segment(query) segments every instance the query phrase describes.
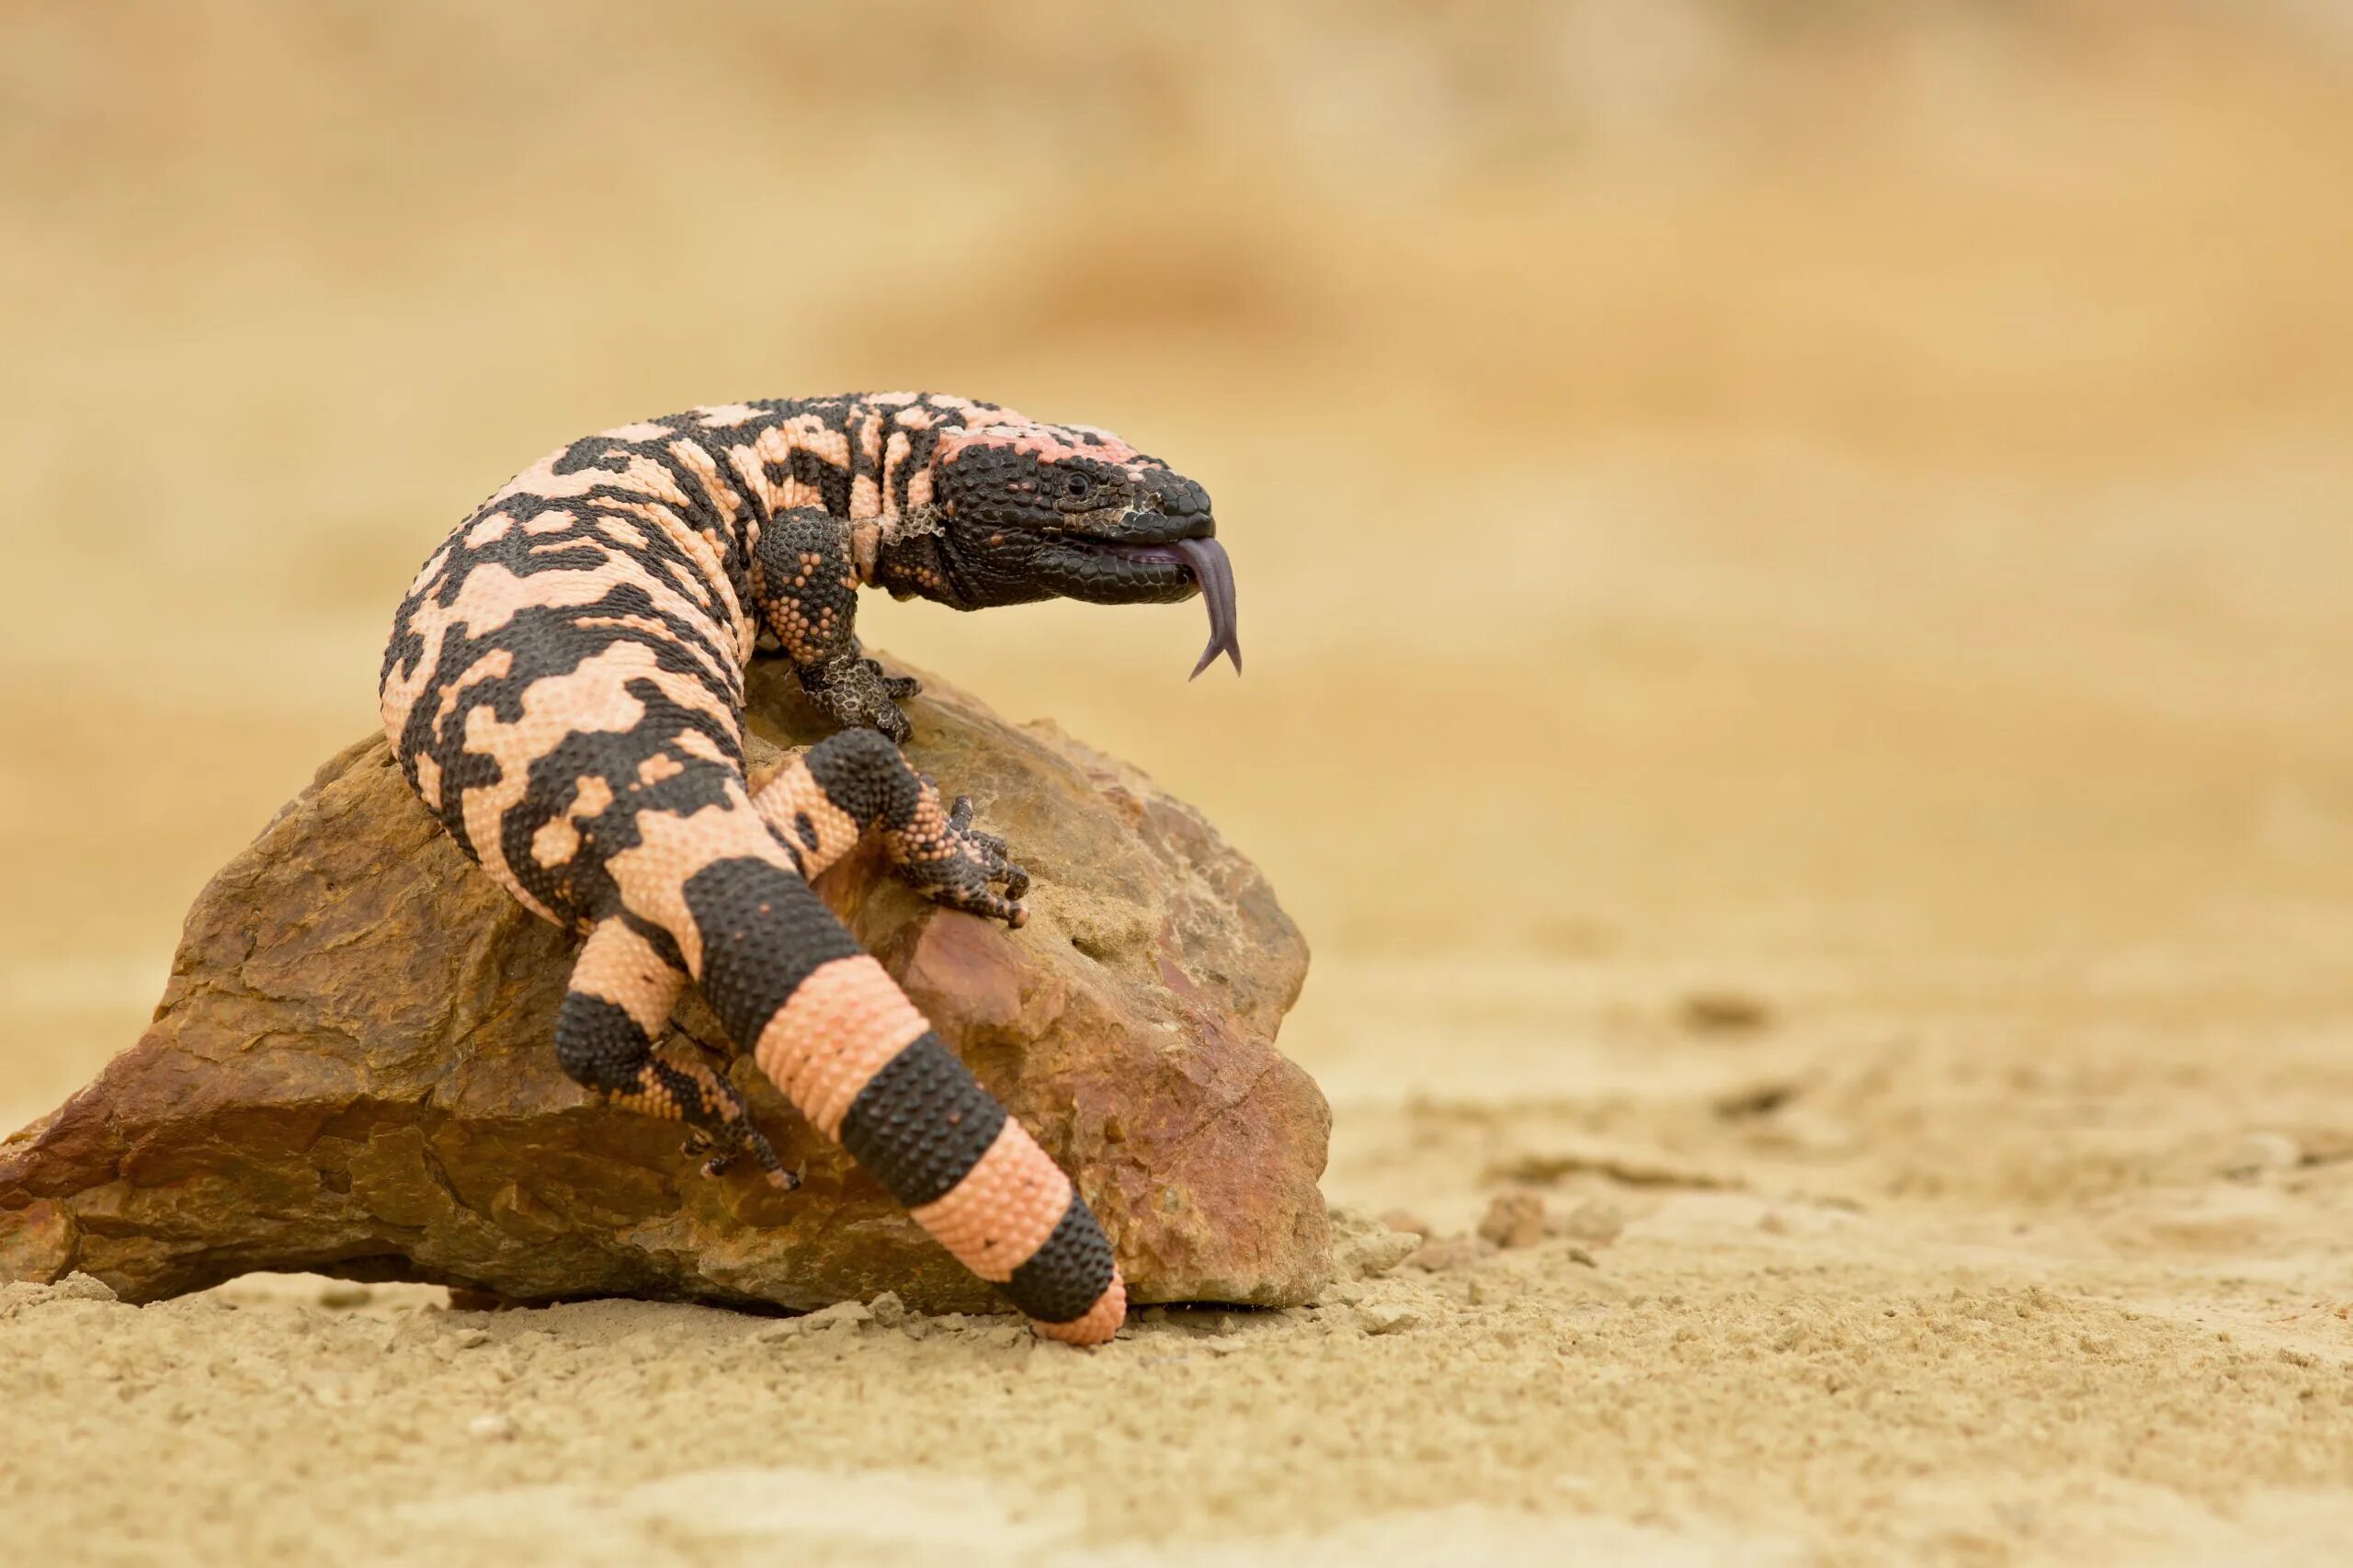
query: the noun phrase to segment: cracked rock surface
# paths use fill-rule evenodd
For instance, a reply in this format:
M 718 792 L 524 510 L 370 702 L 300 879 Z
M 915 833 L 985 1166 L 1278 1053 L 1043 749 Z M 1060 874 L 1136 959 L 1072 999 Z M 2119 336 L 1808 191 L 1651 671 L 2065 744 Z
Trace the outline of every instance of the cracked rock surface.
M 599 1106 L 558 1070 L 551 1038 L 575 939 L 529 915 L 463 857 L 407 790 L 379 737 L 348 747 L 205 888 L 193 907 L 152 1027 L 63 1108 L 0 1144 L 0 1280 L 53 1281 L 81 1271 L 132 1302 L 160 1299 L 260 1269 L 441 1283 L 526 1301 L 611 1295 L 810 1309 L 891 1290 L 916 1311 L 998 1310 L 1002 1304 L 908 1221 L 878 1185 L 811 1129 L 744 1059 L 732 1072 L 788 1163 L 805 1162 L 803 1187 L 779 1195 L 749 1168 L 705 1178 L 673 1125 Z M 1029 926 L 1014 932 L 921 902 L 864 849 L 820 880 L 819 890 L 972 1067 L 1074 1175 L 1111 1236 L 1137 1301 L 1307 1301 L 1328 1276 L 1329 1229 L 1320 1192 L 1329 1112 L 1313 1081 L 1272 1045 L 1306 974 L 1307 949 L 1261 875 L 1188 807 L 1045 723 L 1017 727 L 928 676 L 908 756 L 949 793 L 968 793 L 1037 879 Z M 762 665 L 752 679 L 753 779 L 825 732 L 786 672 Z M 677 1026 L 703 1042 L 722 1038 L 691 992 Z

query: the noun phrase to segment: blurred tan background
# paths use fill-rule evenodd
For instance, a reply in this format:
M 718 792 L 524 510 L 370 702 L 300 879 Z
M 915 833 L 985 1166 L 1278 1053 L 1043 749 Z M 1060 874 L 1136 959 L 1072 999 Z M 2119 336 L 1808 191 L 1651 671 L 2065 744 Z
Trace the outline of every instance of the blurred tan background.
M 1060 605 L 976 617 L 871 601 L 869 642 L 1144 765 L 1262 861 L 1318 954 L 1286 1040 L 1336 1102 L 1335 1196 L 1473 1214 L 1484 1160 L 1538 1115 L 1701 1153 L 1795 1161 L 1845 1202 L 1950 1202 L 1972 1236 L 2199 1180 L 2247 1130 L 2287 1128 L 2310 1165 L 2353 1151 L 2353 7 L 2320 0 L 1254 4 L 393 6 L 211 2 L 9 7 L 0 55 L 0 455 L 8 526 L 0 640 L 0 1113 L 44 1110 L 140 1029 L 193 892 L 336 746 L 369 731 L 382 628 L 416 561 L 481 496 L 550 446 L 605 424 L 736 396 L 919 385 L 1113 427 L 1208 484 L 1239 573 L 1248 675 L 1182 678 L 1203 634 L 1199 605 L 1123 611 Z M 1779 1074 L 1817 1119 L 1764 1135 L 1722 1124 L 1723 1089 Z M 2310 1227 L 2309 1308 L 2353 1297 L 2346 1250 Z
M 1324 1049 L 1353 976 L 1381 986 L 1472 957 L 1522 975 L 1617 966 L 2036 966 L 2040 980 L 2120 963 L 2163 989 L 2228 952 L 2285 996 L 2345 998 L 2353 914 L 2353 12 L 2323 4 L 1554 4 L 665 7 L 214 4 L 13 7 L 0 60 L 0 417 L 12 583 L 0 636 L 6 907 L 0 911 L 1 1108 L 46 1104 L 138 1029 L 191 892 L 339 743 L 367 731 L 386 613 L 429 545 L 508 472 L 579 431 L 698 402 L 847 387 L 930 386 L 1116 427 L 1211 485 L 1241 575 L 1250 675 L 1183 684 L 1200 612 L 1053 607 L 982 617 L 874 602 L 870 641 L 1136 759 L 1200 804 L 1269 869 L 1322 960 L 1297 1043 Z

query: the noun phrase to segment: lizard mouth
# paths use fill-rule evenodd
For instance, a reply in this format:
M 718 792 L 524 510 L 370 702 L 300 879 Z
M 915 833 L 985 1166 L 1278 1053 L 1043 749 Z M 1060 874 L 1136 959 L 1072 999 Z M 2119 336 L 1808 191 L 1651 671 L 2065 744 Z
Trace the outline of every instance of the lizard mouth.
M 1235 583 L 1229 557 L 1214 537 L 1182 538 L 1161 544 L 1118 546 L 1120 554 L 1137 562 L 1175 564 L 1188 572 L 1199 586 L 1209 612 L 1210 639 L 1188 678 L 1197 678 L 1222 653 L 1230 659 L 1238 676 L 1243 668 L 1238 642 Z
M 1209 611 L 1210 638 L 1189 678 L 1196 678 L 1222 653 L 1231 660 L 1238 675 L 1243 667 L 1238 641 L 1235 583 L 1230 558 L 1211 532 L 1215 525 L 1203 518 L 1182 520 L 1182 526 L 1199 532 L 1141 541 L 1064 533 L 1051 540 L 1044 562 L 1060 594 L 1093 603 L 1176 602 L 1199 592 Z

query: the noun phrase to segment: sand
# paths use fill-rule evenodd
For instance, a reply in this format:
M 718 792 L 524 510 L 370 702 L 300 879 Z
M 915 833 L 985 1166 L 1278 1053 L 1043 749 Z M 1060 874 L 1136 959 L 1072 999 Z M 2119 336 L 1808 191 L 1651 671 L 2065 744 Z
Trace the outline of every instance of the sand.
M 871 640 L 1144 766 L 1263 863 L 1318 954 L 1284 1041 L 1334 1101 L 1333 1202 L 1427 1222 L 1430 1252 L 1297 1312 L 1155 1312 L 1101 1354 L 1033 1344 L 1008 1322 L 776 1321 L 618 1301 L 483 1315 L 421 1290 L 261 1278 L 137 1310 L 74 1287 L 0 1292 L 0 1556 L 29 1562 L 2339 1562 L 2353 1548 L 2353 495 L 2352 97 L 2341 32 L 2321 6 L 1913 8 L 1765 28 L 1709 6 L 1541 7 L 1491 2 L 1474 28 L 1235 5 L 1206 23 L 910 28 L 853 84 L 744 14 L 651 37 L 596 6 L 566 35 L 427 5 L 361 27 L 239 6 L 27 20 L 6 54 L 0 459 L 12 477 L 0 668 L 0 1121 L 45 1110 L 142 1027 L 192 892 L 332 751 L 367 730 L 385 613 L 439 532 L 519 463 L 577 431 L 714 397 L 915 381 L 1110 425 L 1209 483 L 1240 575 L 1248 676 L 1185 682 L 1199 611 L 866 609 Z M 1499 1195 L 1540 1197 L 1555 1233 L 1497 1251 L 1467 1239 Z M 508 91 L 559 63 L 581 91 Z

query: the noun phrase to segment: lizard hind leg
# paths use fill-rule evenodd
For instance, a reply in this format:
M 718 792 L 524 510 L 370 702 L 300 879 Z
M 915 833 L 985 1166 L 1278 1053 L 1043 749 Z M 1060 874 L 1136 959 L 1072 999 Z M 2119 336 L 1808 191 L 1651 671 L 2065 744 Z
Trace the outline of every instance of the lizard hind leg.
M 1027 917 L 1020 901 L 1030 884 L 1027 870 L 1009 859 L 1005 840 L 973 827 L 972 802 L 963 796 L 945 803 L 933 782 L 915 770 L 892 744 L 871 731 L 847 730 L 827 738 L 790 762 L 753 798 L 756 808 L 775 832 L 791 846 L 804 874 L 813 879 L 847 852 L 869 828 L 879 829 L 896 874 L 931 901 L 1018 927 Z
M 688 975 L 618 915 L 597 924 L 576 960 L 556 1028 L 557 1061 L 568 1075 L 618 1108 L 685 1123 L 693 1131 L 688 1151 L 706 1155 L 705 1173 L 716 1176 L 742 1153 L 751 1154 L 771 1184 L 789 1190 L 799 1183 L 753 1122 L 740 1095 L 684 1036 L 662 1038 Z

